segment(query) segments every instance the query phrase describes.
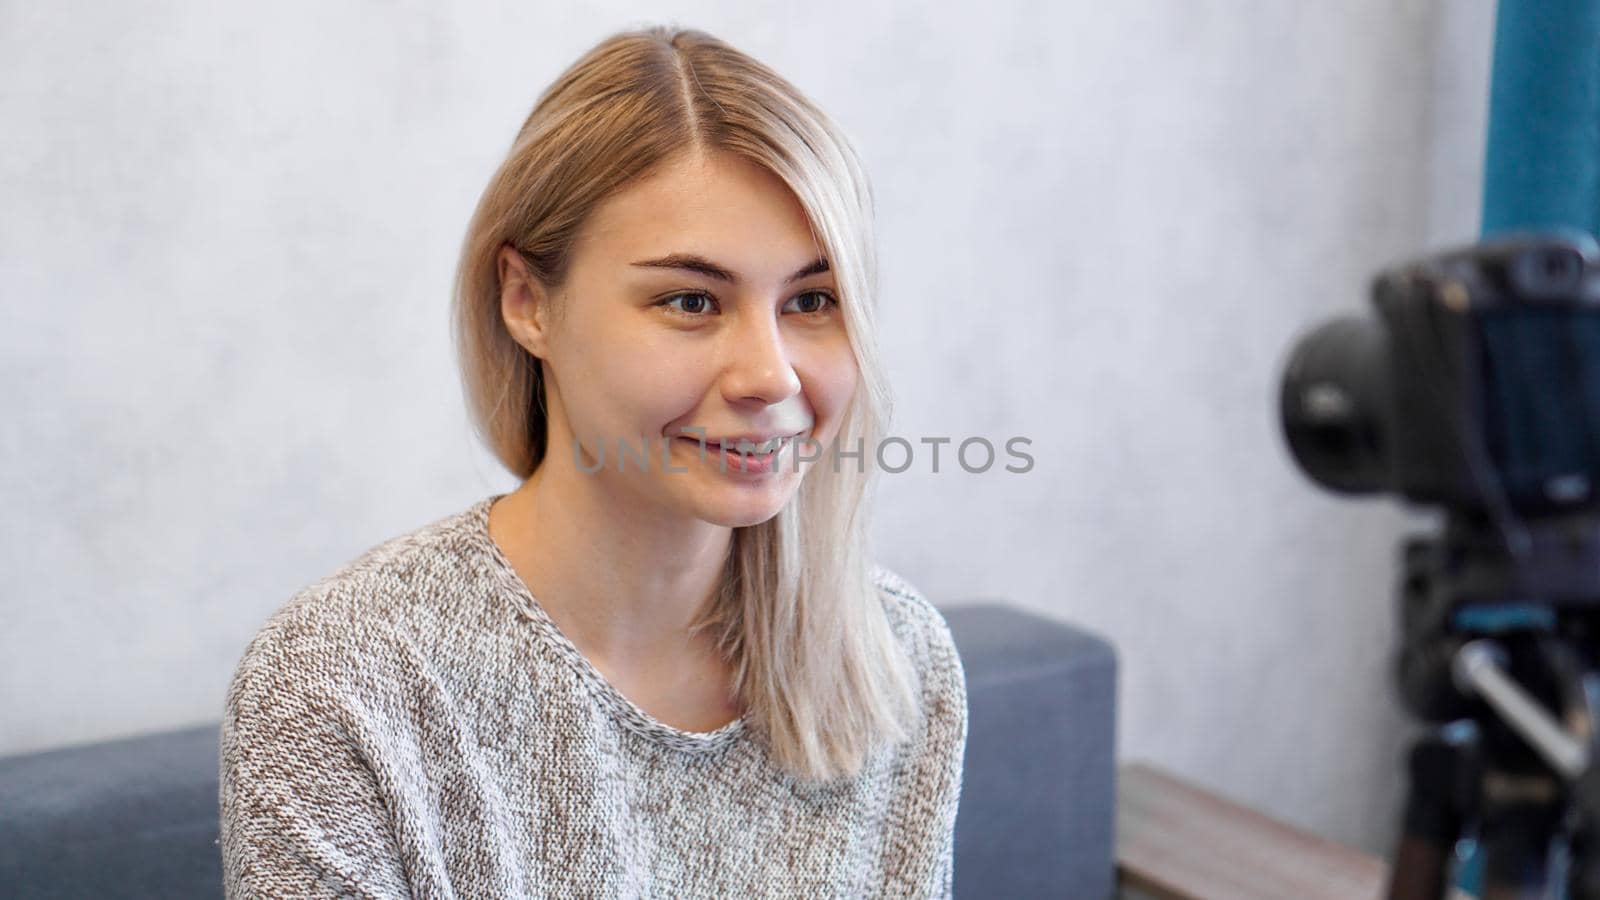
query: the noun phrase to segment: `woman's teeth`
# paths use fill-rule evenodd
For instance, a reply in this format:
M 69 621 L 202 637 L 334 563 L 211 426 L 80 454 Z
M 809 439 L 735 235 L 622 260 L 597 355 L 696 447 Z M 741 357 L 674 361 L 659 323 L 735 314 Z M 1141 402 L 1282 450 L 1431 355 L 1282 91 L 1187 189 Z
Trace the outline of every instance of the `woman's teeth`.
M 725 452 L 742 452 L 759 456 L 766 455 L 779 449 L 785 444 L 788 438 L 784 437 L 778 437 L 754 446 L 746 442 L 741 445 L 737 442 L 731 445 L 724 445 L 719 442 L 712 445 Z

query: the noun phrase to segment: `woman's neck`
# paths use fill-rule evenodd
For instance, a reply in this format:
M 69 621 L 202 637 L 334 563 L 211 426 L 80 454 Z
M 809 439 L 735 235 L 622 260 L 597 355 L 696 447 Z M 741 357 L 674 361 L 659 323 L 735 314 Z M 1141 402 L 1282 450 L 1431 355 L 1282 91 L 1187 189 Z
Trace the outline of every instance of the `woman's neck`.
M 636 497 L 622 494 L 609 472 L 582 473 L 553 453 L 521 487 L 494 504 L 489 517 L 490 534 L 540 604 L 562 630 L 587 656 L 653 669 L 679 661 L 703 659 L 710 648 L 709 634 L 690 639 L 686 627 L 709 601 L 721 580 L 732 529 L 697 519 L 688 520 L 640 503 Z

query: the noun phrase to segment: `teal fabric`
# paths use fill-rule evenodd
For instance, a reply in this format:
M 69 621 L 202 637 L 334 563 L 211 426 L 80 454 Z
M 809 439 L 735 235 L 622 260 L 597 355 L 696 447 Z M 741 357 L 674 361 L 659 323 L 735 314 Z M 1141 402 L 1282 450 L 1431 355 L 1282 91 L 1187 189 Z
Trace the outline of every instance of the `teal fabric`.
M 1495 35 L 1481 229 L 1484 237 L 1521 230 L 1568 227 L 1600 235 L 1600 0 L 1499 0 Z

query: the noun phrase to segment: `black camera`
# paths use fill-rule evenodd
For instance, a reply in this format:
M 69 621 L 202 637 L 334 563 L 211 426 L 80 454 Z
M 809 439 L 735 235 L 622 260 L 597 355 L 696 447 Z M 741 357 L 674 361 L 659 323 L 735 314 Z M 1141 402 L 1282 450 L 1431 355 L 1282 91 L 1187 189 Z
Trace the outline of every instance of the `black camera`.
M 1384 271 L 1371 284 L 1378 318 L 1349 316 L 1329 321 L 1303 337 L 1293 348 L 1281 379 L 1281 418 L 1289 447 L 1298 464 L 1319 484 L 1342 493 L 1394 492 L 1412 501 L 1462 509 L 1506 506 L 1525 517 L 1592 509 L 1600 500 L 1596 484 L 1600 459 L 1600 248 L 1591 236 L 1576 231 L 1513 236 L 1443 253 Z
M 1395 671 L 1402 699 L 1415 716 L 1440 728 L 1416 741 L 1409 757 L 1410 785 L 1389 899 L 1443 898 L 1451 856 L 1463 838 L 1482 843 L 1487 897 L 1541 897 L 1546 884 L 1564 884 L 1573 898 L 1600 900 L 1600 633 L 1600 440 L 1600 245 L 1588 234 L 1565 231 L 1507 236 L 1384 270 L 1371 283 L 1378 317 L 1341 317 L 1317 327 L 1294 344 L 1284 368 L 1279 401 L 1285 437 L 1296 462 L 1319 485 L 1346 494 L 1388 492 L 1444 511 L 1441 531 L 1409 535 L 1403 542 L 1398 590 L 1402 633 Z

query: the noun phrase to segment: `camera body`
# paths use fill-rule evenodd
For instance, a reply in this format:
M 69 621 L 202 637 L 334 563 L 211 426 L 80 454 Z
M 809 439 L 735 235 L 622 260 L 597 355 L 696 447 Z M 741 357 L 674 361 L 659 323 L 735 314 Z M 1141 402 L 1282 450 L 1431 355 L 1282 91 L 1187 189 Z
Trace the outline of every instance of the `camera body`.
M 1383 271 L 1372 282 L 1371 295 L 1378 317 L 1345 316 L 1325 323 L 1304 336 L 1291 350 L 1281 383 L 1281 420 L 1292 455 L 1309 476 L 1328 489 L 1349 494 L 1391 491 L 1410 501 L 1468 511 L 1503 505 L 1526 517 L 1587 511 L 1600 504 L 1600 246 L 1587 234 L 1563 231 L 1515 235 L 1442 253 Z

